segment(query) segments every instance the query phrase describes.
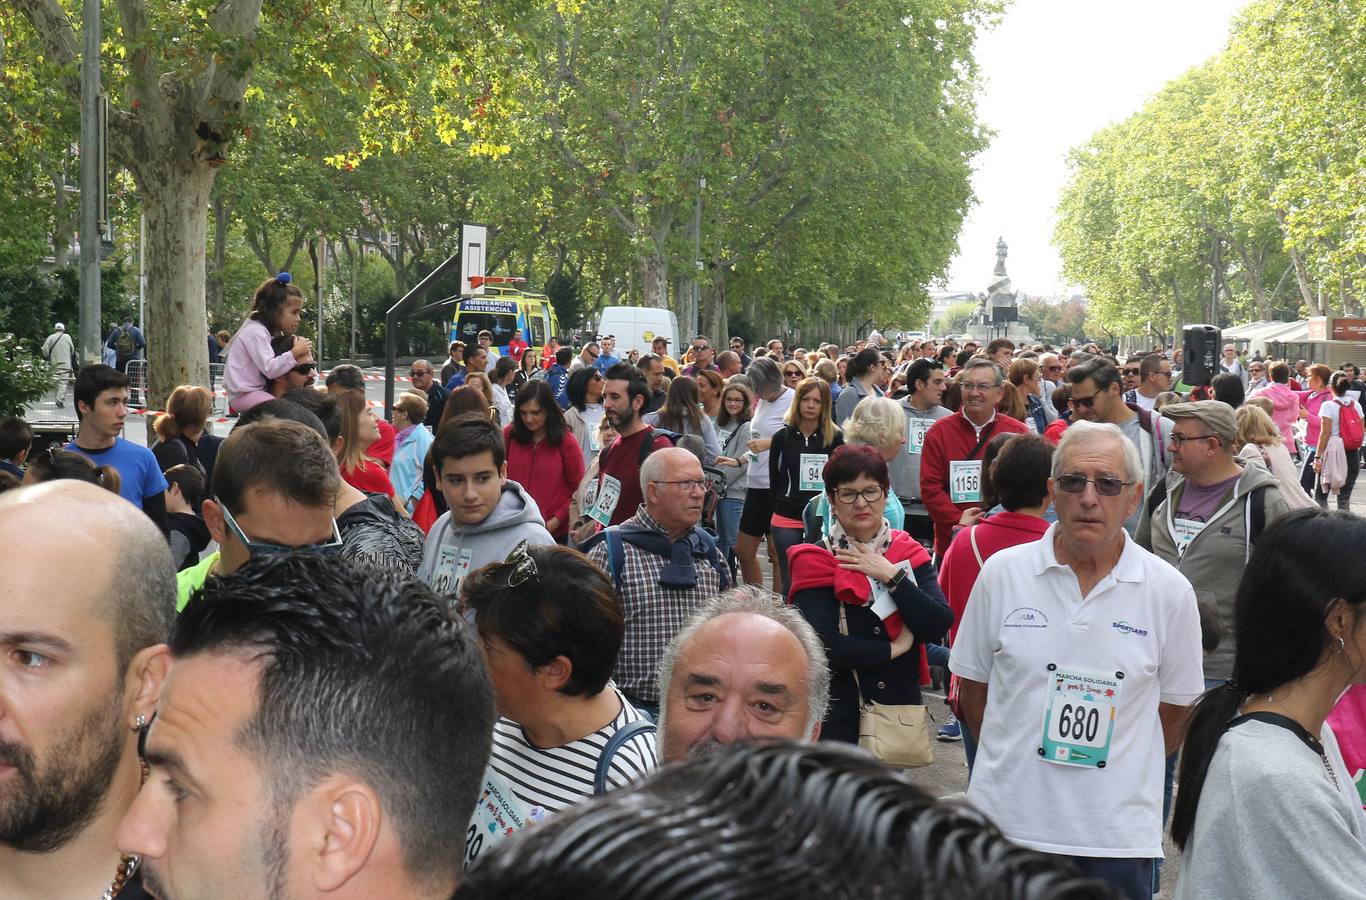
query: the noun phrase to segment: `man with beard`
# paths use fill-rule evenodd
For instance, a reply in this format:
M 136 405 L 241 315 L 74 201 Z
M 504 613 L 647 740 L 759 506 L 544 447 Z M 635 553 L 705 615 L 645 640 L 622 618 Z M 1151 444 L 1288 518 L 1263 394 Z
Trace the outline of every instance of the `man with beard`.
M 116 829 L 144 780 L 138 754 L 139 733 L 151 717 L 169 661 L 163 642 L 174 614 L 175 581 L 169 548 L 156 526 L 134 506 L 95 486 L 70 479 L 9 491 L 0 500 L 0 640 L 5 665 L 0 666 L 0 896 L 10 900 L 91 900 L 102 897 L 142 900 L 140 859 L 117 850 Z
M 161 900 L 220 900 L 224 898 L 446 900 L 456 889 L 470 821 L 490 753 L 494 706 L 490 681 L 470 631 L 423 583 L 388 569 L 296 552 L 256 561 L 233 574 L 211 579 L 177 621 L 168 641 L 173 660 L 145 743 L 151 778 L 117 829 L 120 849 L 141 855 L 147 891 Z
M 818 740 L 829 701 L 830 674 L 824 648 L 817 633 L 796 608 L 761 587 L 746 585 L 717 595 L 695 611 L 665 650 L 659 669 L 661 762 L 670 762 L 740 741 L 760 739 Z
M 641 420 L 642 411 L 649 398 L 649 390 L 637 367 L 622 363 L 607 371 L 602 399 L 605 416 L 619 436 L 602 452 L 598 460 L 599 477 L 592 492 L 594 499 L 587 514 L 605 525 L 619 525 L 634 514 L 644 499 L 639 477 L 645 458 L 655 451 L 673 446 L 667 437 L 655 435 L 653 429 Z

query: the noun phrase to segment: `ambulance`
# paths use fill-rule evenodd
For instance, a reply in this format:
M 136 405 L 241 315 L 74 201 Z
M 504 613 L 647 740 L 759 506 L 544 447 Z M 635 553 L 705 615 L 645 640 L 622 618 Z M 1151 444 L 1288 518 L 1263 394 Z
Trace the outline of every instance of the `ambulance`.
M 559 325 L 552 303 L 546 295 L 521 289 L 496 285 L 486 285 L 482 296 L 457 301 L 450 334 L 451 341 L 460 340 L 468 346 L 477 345 L 479 332 L 487 329 L 492 335 L 492 344 L 501 355 L 506 355 L 515 330 L 520 330 L 531 351 L 538 355 L 549 338 L 559 334 Z

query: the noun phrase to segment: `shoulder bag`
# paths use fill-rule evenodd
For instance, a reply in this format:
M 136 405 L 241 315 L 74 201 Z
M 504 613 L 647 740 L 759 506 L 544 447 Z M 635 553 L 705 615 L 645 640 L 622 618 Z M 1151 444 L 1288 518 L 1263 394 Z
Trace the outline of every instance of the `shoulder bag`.
M 900 705 L 882 704 L 866 699 L 862 692 L 857 670 L 853 669 L 860 705 L 859 728 L 859 746 L 870 752 L 882 762 L 892 767 L 909 768 L 928 766 L 933 762 L 927 708 L 923 705 Z M 839 609 L 839 630 L 842 635 L 849 635 L 844 601 L 836 599 Z

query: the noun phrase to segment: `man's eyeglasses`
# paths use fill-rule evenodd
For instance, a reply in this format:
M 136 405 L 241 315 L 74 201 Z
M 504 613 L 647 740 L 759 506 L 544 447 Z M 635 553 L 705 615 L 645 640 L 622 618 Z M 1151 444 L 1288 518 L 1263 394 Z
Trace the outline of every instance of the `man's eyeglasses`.
M 1059 372 L 1063 371 L 1063 365 L 1051 365 L 1045 367 L 1045 371 L 1055 371 Z
M 1082 409 L 1089 409 L 1094 407 L 1098 394 L 1094 394 L 1087 397 L 1082 397 L 1072 396 L 1069 400 L 1070 405 L 1075 408 Z
M 221 500 L 215 499 L 223 515 L 225 523 L 234 536 L 247 548 L 249 554 L 254 557 L 264 557 L 298 552 L 320 555 L 335 555 L 341 551 L 343 544 L 336 518 L 332 519 L 333 540 L 325 542 L 294 547 L 262 542 L 255 542 L 248 538 L 236 521 L 228 507 Z
M 416 379 L 429 376 L 433 374 L 431 371 L 423 370 L 417 370 L 413 371 L 410 371 L 410 378 Z
M 843 505 L 852 506 L 861 498 L 866 504 L 871 506 L 881 500 L 885 494 L 884 490 L 879 486 L 869 486 L 860 491 L 852 489 L 839 489 L 834 492 L 834 498 Z
M 1092 479 L 1080 474 L 1065 474 L 1058 476 L 1055 480 L 1060 489 L 1068 493 L 1079 494 L 1084 492 L 1088 484 L 1094 484 L 1098 495 L 1111 497 L 1119 495 L 1124 487 L 1136 484 L 1135 482 L 1109 476 Z
M 1127 368 L 1122 371 L 1125 376 L 1132 376 L 1137 377 L 1140 373 L 1140 369 L 1136 368 L 1130 369 Z
M 302 375 L 309 375 L 316 370 L 316 363 L 303 363 L 295 366 L 292 371 L 297 374 Z
M 995 389 L 999 386 L 994 383 L 983 383 L 963 382 L 961 386 L 961 392 L 966 393 L 979 392 L 984 393 Z
M 656 481 L 651 483 L 658 484 L 664 484 L 677 485 L 682 492 L 686 493 L 691 493 L 695 491 L 704 490 L 709 486 L 710 482 L 706 479 L 682 479 L 684 480 L 664 481 Z
M 1197 435 L 1184 435 L 1173 432 L 1170 436 L 1170 442 L 1174 447 L 1179 448 L 1185 443 L 1191 441 L 1217 437 L 1214 433 L 1208 433 Z

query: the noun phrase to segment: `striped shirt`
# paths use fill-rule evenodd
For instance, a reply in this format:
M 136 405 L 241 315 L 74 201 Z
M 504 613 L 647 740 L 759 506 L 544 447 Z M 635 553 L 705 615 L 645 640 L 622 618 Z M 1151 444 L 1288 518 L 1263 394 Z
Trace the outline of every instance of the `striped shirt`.
M 541 811 L 556 813 L 593 796 L 596 768 L 605 745 L 618 730 L 644 717 L 613 687 L 622 709 L 612 722 L 595 732 L 563 746 L 545 749 L 531 745 L 521 725 L 501 715 L 496 723 L 490 764 L 494 771 L 508 781 L 517 797 L 525 804 L 533 822 L 541 818 Z M 655 733 L 643 732 L 622 743 L 611 761 L 607 781 L 609 788 L 620 787 L 645 777 L 657 767 Z

